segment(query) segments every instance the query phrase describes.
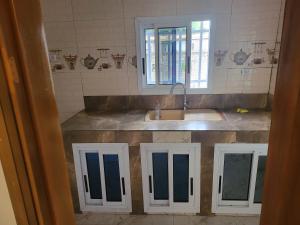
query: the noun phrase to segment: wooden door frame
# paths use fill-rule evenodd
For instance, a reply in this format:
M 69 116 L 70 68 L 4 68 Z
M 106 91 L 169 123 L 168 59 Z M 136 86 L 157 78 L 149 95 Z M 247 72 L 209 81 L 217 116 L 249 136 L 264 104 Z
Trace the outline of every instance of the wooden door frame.
M 261 219 L 261 225 L 293 225 L 300 224 L 299 208 L 300 198 L 300 104 L 300 28 L 299 24 L 300 18 L 300 0 L 286 0 L 284 22 L 278 71 L 273 106 L 269 145 L 269 152 L 266 170 L 263 201 Z
M 0 123 L 1 147 L 0 156 L 18 224 L 25 225 L 40 224 L 59 225 L 63 224 L 74 225 L 75 223 L 63 143 L 56 105 L 52 88 L 46 45 L 39 0 L 0 0 L 0 89 Z M 299 210 L 300 194 L 300 180 L 299 176 L 300 166 L 300 77 L 300 29 L 299 25 L 300 17 L 300 0 L 286 0 L 286 6 L 284 26 L 279 65 L 277 83 L 274 97 L 269 147 L 269 156 L 267 164 L 261 220 L 261 225 L 291 225 L 300 224 Z
M 38 224 L 34 207 L 31 190 L 30 183 L 28 176 L 26 172 L 24 159 L 22 154 L 21 147 L 15 124 L 15 121 L 13 117 L 12 108 L 8 105 L 9 103 L 3 94 L 8 91 L 3 84 L 2 76 L 0 76 L 0 85 L 1 93 L 0 97 L 1 101 L 0 108 L 0 139 L 1 137 L 0 146 L 0 159 L 2 163 L 4 174 L 6 178 L 8 188 L 17 223 L 21 225 Z M 4 72 L 0 58 L 0 74 L 4 74 Z
M 0 91 L 1 121 L 3 125 L 0 129 L 2 141 L 0 143 L 2 147 L 0 157 L 8 185 L 13 207 L 18 224 L 45 224 L 58 225 L 63 224 L 74 225 L 75 223 L 71 194 L 61 130 L 52 85 L 40 4 L 39 0 L 0 0 L 0 64 Z

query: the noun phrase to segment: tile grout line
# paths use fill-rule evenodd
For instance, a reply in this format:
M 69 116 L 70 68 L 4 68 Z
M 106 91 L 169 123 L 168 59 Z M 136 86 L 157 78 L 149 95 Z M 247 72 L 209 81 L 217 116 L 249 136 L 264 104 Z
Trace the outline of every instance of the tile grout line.
M 79 62 L 80 61 L 80 57 L 79 52 L 80 52 L 79 47 L 78 35 L 78 31 L 75 23 L 76 21 L 75 22 L 74 9 L 74 4 L 73 0 L 70 0 L 71 5 L 72 17 L 73 26 L 75 33 L 76 47 L 78 58 Z M 83 104 L 83 109 L 85 108 L 84 99 L 84 92 L 83 83 L 82 72 L 80 68 L 79 70 L 81 85 L 82 96 Z

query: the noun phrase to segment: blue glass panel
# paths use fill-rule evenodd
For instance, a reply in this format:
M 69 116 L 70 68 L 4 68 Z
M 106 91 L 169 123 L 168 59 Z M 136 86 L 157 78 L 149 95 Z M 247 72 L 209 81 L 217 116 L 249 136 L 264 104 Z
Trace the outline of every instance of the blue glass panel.
M 173 182 L 174 198 L 174 202 L 188 202 L 189 198 L 189 155 L 187 154 L 174 154 L 173 157 Z
M 105 181 L 106 193 L 106 197 L 107 201 L 111 201 L 116 202 L 122 201 L 121 190 L 120 177 L 119 162 L 118 155 L 116 154 L 105 154 L 103 155 L 104 167 Z
M 101 181 L 100 174 L 99 158 L 98 153 L 86 153 L 86 162 L 87 166 L 88 178 L 90 194 L 91 199 L 102 199 Z
M 169 195 L 168 168 L 168 153 L 154 153 L 152 154 L 153 168 L 153 175 L 154 195 L 154 199 L 157 200 L 167 200 L 169 199 Z
M 249 190 L 251 173 L 252 161 L 252 154 L 225 154 L 224 159 L 223 187 L 222 200 L 243 201 L 247 201 L 249 196 Z
M 262 203 L 263 188 L 264 180 L 264 176 L 266 164 L 267 156 L 259 156 L 258 159 L 258 165 L 256 179 L 255 192 L 254 199 L 254 203 Z
M 176 28 L 162 28 L 158 29 L 158 51 L 159 49 L 158 55 L 159 65 L 159 80 L 160 84 L 168 84 L 181 83 L 185 83 L 186 58 L 186 27 L 180 27 Z

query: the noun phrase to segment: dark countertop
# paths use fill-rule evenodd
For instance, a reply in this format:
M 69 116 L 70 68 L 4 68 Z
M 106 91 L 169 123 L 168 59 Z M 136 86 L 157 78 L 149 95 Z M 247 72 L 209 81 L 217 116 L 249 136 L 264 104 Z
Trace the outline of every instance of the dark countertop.
M 107 112 L 103 113 L 97 112 L 89 112 L 82 111 L 77 114 L 62 124 L 63 131 L 84 130 L 144 130 L 173 131 L 269 131 L 271 120 L 271 113 L 264 111 L 251 111 L 248 113 L 242 114 L 234 112 L 221 112 L 225 120 L 217 121 L 188 121 L 184 120 L 180 121 L 145 121 L 146 111 L 140 111 L 118 112 L 119 113 L 111 112 L 112 113 Z

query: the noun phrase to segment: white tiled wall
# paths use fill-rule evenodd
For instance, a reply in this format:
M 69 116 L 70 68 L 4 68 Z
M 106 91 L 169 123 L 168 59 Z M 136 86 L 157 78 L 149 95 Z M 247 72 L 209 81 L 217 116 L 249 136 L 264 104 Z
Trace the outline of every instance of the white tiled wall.
M 280 12 L 279 25 L 278 29 L 277 40 L 275 48 L 277 52 L 277 54 L 279 54 L 280 50 L 280 43 L 282 35 L 283 24 L 284 20 L 284 10 L 281 10 Z M 272 68 L 270 87 L 269 93 L 273 95 L 274 95 L 276 82 L 277 74 L 278 70 L 277 65 Z M 276 55 L 278 56 L 280 55 Z
M 80 73 L 75 72 L 70 73 L 66 72 L 66 73 L 53 73 L 54 88 L 57 105 L 59 110 L 61 122 L 69 118 L 84 108 L 83 98 L 82 85 Z
M 131 57 L 136 55 L 135 44 L 135 37 L 134 18 L 138 16 L 169 16 L 208 13 L 214 15 L 216 19 L 216 35 L 213 43 L 215 50 L 229 50 L 222 66 L 213 68 L 211 94 L 232 93 L 269 93 L 270 80 L 275 80 L 275 67 L 271 78 L 272 65 L 268 61 L 267 55 L 265 55 L 265 63 L 258 66 L 251 65 L 252 55 L 244 66 L 236 66 L 231 59 L 233 53 L 242 49 L 247 52 L 253 52 L 254 48 L 253 42 L 262 41 L 267 43 L 265 47 L 274 48 L 276 41 L 280 41 L 281 35 L 278 35 L 278 26 L 281 30 L 282 15 L 280 18 L 280 10 L 284 0 L 145 0 L 42 0 L 46 34 L 49 49 L 62 49 L 64 54 L 79 54 L 79 59 L 74 71 L 65 68 L 58 72 L 53 73 L 57 101 L 62 121 L 84 108 L 83 96 L 100 95 L 139 95 L 137 70 L 129 63 Z M 106 70 L 98 71 L 98 65 L 93 70 L 89 70 L 81 65 L 80 60 L 90 54 L 94 57 L 100 57 L 97 48 L 110 48 L 110 54 L 127 54 L 122 69 L 111 68 Z M 110 58 L 98 60 L 104 62 L 115 63 Z M 271 92 L 273 91 L 275 82 L 271 82 Z

